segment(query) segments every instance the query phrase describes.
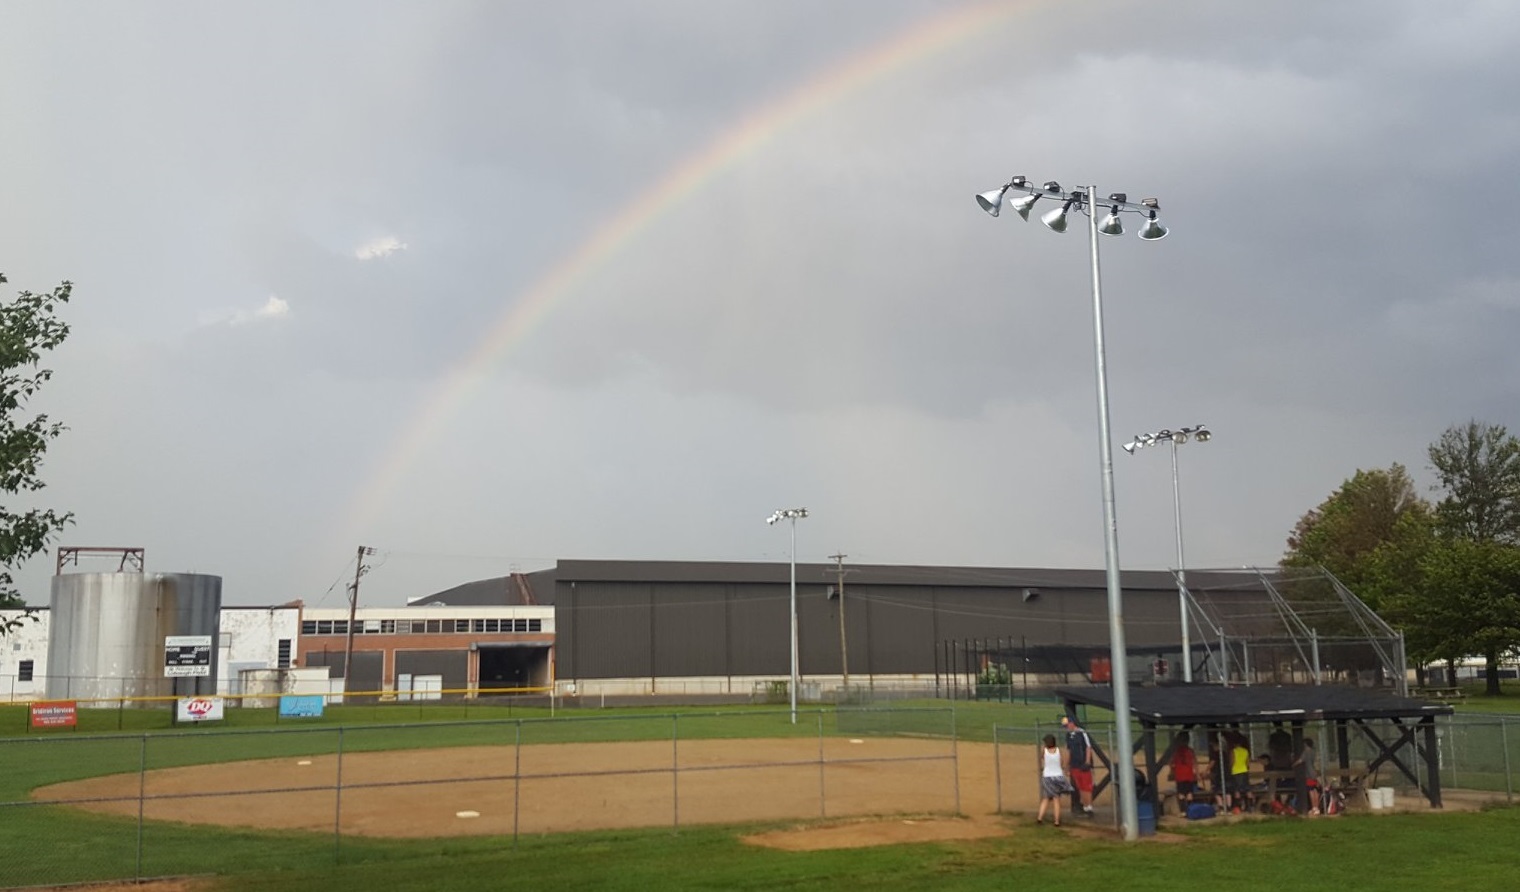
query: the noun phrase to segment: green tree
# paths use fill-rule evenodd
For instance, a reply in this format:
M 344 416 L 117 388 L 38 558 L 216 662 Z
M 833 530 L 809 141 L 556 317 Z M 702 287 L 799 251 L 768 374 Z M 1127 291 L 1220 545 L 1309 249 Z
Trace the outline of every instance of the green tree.
M 1386 470 L 1357 471 L 1321 504 L 1301 517 L 1287 541 L 1288 549 L 1279 564 L 1284 568 L 1323 567 L 1376 609 L 1386 581 L 1384 574 L 1391 557 L 1389 550 L 1401 547 L 1400 542 L 1422 530 L 1431 511 L 1429 503 L 1419 496 L 1404 466 L 1395 464 Z
M 1443 526 L 1450 535 L 1480 542 L 1520 543 L 1520 440 L 1509 434 L 1503 426 L 1471 420 L 1465 424 L 1453 425 L 1427 451 L 1446 496 L 1438 503 L 1437 512 Z
M 52 371 L 41 367 L 42 355 L 60 345 L 69 333 L 69 326 L 56 316 L 59 307 L 70 299 L 72 283 L 64 282 L 48 293 L 19 292 L 13 300 L 0 303 L 0 490 L 11 497 L 7 506 L 0 508 L 0 607 L 18 608 L 25 604 L 15 587 L 12 570 L 46 549 L 50 539 L 72 521 L 72 515 L 48 509 L 14 507 L 15 497 L 45 488 L 38 470 L 49 444 L 66 428 L 43 414 L 27 417 L 26 404 L 52 376 Z M 13 630 L 20 620 L 0 623 L 0 634 Z M 8 280 L 0 273 L 0 285 Z
M 1486 691 L 1494 696 L 1500 693 L 1498 668 L 1501 656 L 1520 643 L 1520 547 L 1497 542 L 1442 536 L 1433 539 L 1419 561 L 1414 583 L 1408 593 L 1391 599 L 1390 612 L 1406 630 L 1406 641 L 1415 659 L 1442 659 L 1450 665 L 1471 654 L 1484 657 Z

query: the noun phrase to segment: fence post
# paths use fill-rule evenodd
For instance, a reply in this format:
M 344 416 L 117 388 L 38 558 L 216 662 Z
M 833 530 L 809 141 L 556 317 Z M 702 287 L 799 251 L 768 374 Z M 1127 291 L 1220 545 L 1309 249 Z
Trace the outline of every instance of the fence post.
M 141 739 L 140 752 L 138 808 L 136 835 L 136 865 L 134 873 L 134 880 L 143 880 L 143 850 L 145 811 L 145 790 L 148 735 L 144 734 Z
M 679 713 L 673 713 L 671 717 L 672 721 L 672 784 L 673 806 L 673 830 L 679 830 L 679 759 L 678 754 L 679 728 Z
M 1504 761 L 1507 803 L 1513 804 L 1514 799 L 1511 772 L 1511 765 L 1507 739 L 1507 718 L 1500 715 L 1501 745 L 1504 755 Z
M 950 713 L 952 756 L 952 764 L 955 810 L 956 815 L 961 814 L 961 800 L 959 780 L 958 753 L 958 737 L 955 708 L 952 706 Z
M 823 729 L 822 712 L 820 710 L 816 715 L 817 735 L 818 739 L 819 771 L 820 817 L 826 817 L 825 770 L 824 740 Z
M 1003 811 L 1002 805 L 1001 786 L 1001 762 L 999 726 L 994 723 L 993 730 L 994 759 L 995 803 L 995 809 L 997 814 L 1001 815 Z
M 334 852 L 335 864 L 341 863 L 341 801 L 342 779 L 343 744 L 344 728 L 340 725 L 337 730 L 335 789 L 335 847 Z
M 515 725 L 514 760 L 513 838 L 513 849 L 517 848 L 519 835 L 521 778 L 522 720 L 517 719 Z

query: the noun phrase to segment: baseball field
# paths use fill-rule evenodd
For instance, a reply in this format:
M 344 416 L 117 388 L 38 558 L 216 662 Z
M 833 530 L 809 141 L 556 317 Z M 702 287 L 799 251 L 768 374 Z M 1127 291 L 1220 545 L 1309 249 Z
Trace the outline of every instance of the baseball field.
M 1170 826 L 1137 846 L 1119 843 L 1105 821 L 1034 827 L 1033 730 L 992 738 L 994 724 L 1030 728 L 1051 710 L 998 704 L 942 704 L 920 709 L 806 713 L 797 726 L 773 711 L 604 714 L 586 719 L 438 722 L 404 726 L 331 723 L 292 728 L 201 729 L 169 735 L 87 735 L 1 739 L 0 887 L 138 877 L 175 877 L 164 890 L 311 888 L 476 889 L 557 885 L 568 888 L 992 889 L 1027 883 L 1103 883 L 1122 889 L 1173 888 L 1187 879 L 1248 889 L 1338 881 L 1355 888 L 1456 887 L 1430 863 L 1460 863 L 1464 890 L 1491 888 L 1513 873 L 1507 840 L 1520 826 L 1515 809 L 1405 813 L 1314 821 L 1271 819 Z

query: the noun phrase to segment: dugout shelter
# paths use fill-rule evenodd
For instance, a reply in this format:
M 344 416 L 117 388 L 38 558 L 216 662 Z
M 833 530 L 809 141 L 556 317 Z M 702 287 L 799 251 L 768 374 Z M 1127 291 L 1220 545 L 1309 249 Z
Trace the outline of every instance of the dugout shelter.
M 1142 728 L 1134 743 L 1137 770 L 1143 771 L 1150 790 L 1158 790 L 1162 770 L 1170 763 L 1176 735 L 1158 753 L 1158 737 L 1164 730 L 1287 730 L 1292 736 L 1293 753 L 1299 752 L 1307 729 L 1322 723 L 1333 739 L 1320 747 L 1327 764 L 1321 778 L 1354 789 L 1386 766 L 1396 770 L 1436 808 L 1442 807 L 1436 717 L 1452 715 L 1451 706 L 1408 698 L 1381 691 L 1344 686 L 1249 686 L 1168 684 L 1152 687 L 1133 687 L 1129 693 L 1131 717 Z M 1114 712 L 1113 688 L 1105 686 L 1063 687 L 1055 691 L 1067 715 L 1077 720 L 1079 707 L 1086 706 Z M 1095 754 L 1107 772 L 1094 786 L 1097 795 L 1113 780 L 1113 761 L 1094 739 Z M 1358 751 L 1371 753 L 1365 764 L 1353 758 Z

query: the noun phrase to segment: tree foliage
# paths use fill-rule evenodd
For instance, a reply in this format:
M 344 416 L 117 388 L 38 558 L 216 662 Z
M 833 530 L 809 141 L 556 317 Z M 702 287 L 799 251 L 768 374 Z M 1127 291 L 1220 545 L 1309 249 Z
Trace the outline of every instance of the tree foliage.
M 1359 470 L 1323 502 L 1300 519 L 1287 540 L 1288 549 L 1280 563 L 1284 568 L 1323 567 L 1376 608 L 1389 548 L 1399 548 L 1401 541 L 1422 536 L 1432 512 L 1429 503 L 1419 496 L 1404 466 L 1395 464 L 1388 469 Z
M 46 414 L 27 415 L 27 403 L 52 376 L 52 371 L 41 366 L 43 355 L 60 345 L 69 334 L 69 326 L 56 315 L 60 307 L 70 299 L 72 283 L 64 282 L 50 292 L 36 293 L 21 290 L 13 300 L 0 302 L 0 489 L 9 497 L 5 506 L 0 508 L 0 607 L 20 607 L 24 603 L 14 584 L 12 570 L 46 549 L 50 539 L 72 521 L 72 515 L 48 509 L 16 507 L 17 497 L 45 488 L 39 469 L 49 444 L 65 430 L 62 424 L 51 421 Z M 9 631 L 16 626 L 14 621 L 0 626 L 0 632 Z M 0 285 L 8 280 L 0 273 Z
M 1449 428 L 1427 451 L 1443 497 L 1434 507 L 1418 496 L 1406 470 L 1398 464 L 1385 471 L 1359 471 L 1319 506 L 1302 517 L 1289 538 L 1283 567 L 1323 566 L 1402 630 L 1409 655 L 1420 664 L 1443 660 L 1450 665 L 1471 655 L 1485 658 L 1488 690 L 1497 694 L 1499 660 L 1520 645 L 1520 443 L 1501 426 L 1474 421 Z
M 1498 666 L 1502 656 L 1520 642 L 1520 546 L 1443 535 L 1431 539 L 1419 558 L 1406 593 L 1390 599 L 1389 614 L 1404 630 L 1411 657 L 1423 662 L 1438 660 L 1451 664 L 1471 654 L 1485 659 L 1488 693 L 1499 694 Z
M 1520 442 L 1502 426 L 1472 420 L 1464 424 L 1451 426 L 1428 450 L 1429 459 L 1446 494 L 1436 508 L 1444 529 L 1452 536 L 1480 542 L 1520 543 Z

